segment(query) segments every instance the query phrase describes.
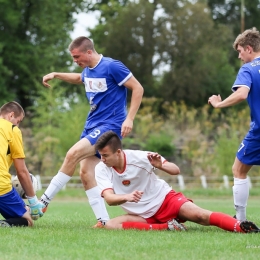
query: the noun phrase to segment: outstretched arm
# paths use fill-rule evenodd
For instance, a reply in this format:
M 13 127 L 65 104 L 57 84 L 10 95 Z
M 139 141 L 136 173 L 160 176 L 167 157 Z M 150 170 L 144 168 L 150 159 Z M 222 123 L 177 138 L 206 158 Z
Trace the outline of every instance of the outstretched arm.
M 122 137 L 126 137 L 131 131 L 133 127 L 133 122 L 137 112 L 140 106 L 142 100 L 143 92 L 144 92 L 143 88 L 136 78 L 133 75 L 129 80 L 124 83 L 124 86 L 131 90 L 132 92 L 130 107 L 126 118 L 122 125 L 121 129 L 121 133 Z
M 45 87 L 49 88 L 51 87 L 48 82 L 49 81 L 55 78 L 65 81 L 69 83 L 76 84 L 82 84 L 81 75 L 80 73 L 65 73 L 57 72 L 53 72 L 44 76 L 42 82 Z
M 115 194 L 113 190 L 111 189 L 107 190 L 105 190 L 102 194 L 106 202 L 107 202 L 109 206 L 114 206 L 122 204 L 126 202 L 134 202 L 138 203 L 140 200 L 143 194 L 143 192 L 142 191 L 138 191 L 136 190 L 129 194 Z
M 156 153 L 148 153 L 147 157 L 149 161 L 154 167 L 163 171 L 171 175 L 178 175 L 180 173 L 180 169 L 179 168 L 176 164 L 166 161 L 162 162 L 162 158 L 160 154 Z

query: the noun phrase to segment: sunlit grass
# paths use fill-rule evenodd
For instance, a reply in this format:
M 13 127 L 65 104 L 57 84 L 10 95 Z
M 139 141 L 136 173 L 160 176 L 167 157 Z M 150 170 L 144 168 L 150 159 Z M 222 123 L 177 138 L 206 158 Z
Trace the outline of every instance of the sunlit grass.
M 115 230 L 110 231 L 103 229 L 93 229 L 92 226 L 96 223 L 94 215 L 88 203 L 83 191 L 77 191 L 67 190 L 67 192 L 61 191 L 51 203 L 44 217 L 35 222 L 34 228 L 0 228 L 0 260 L 20 259 L 27 260 L 35 259 L 39 260 L 44 259 L 74 259 L 120 260 L 151 259 L 157 260 L 160 259 L 205 259 L 257 259 L 260 252 L 260 234 L 237 234 L 224 231 L 215 227 L 205 227 L 191 222 L 187 222 L 188 232 L 157 231 Z M 195 203 L 200 206 L 215 211 L 221 211 L 231 215 L 234 213 L 232 197 L 227 195 L 221 196 L 195 196 L 196 191 L 193 197 Z M 247 218 L 253 221 L 260 225 L 259 204 L 259 199 L 253 196 L 248 203 Z M 123 213 L 123 211 L 118 207 L 107 207 L 111 218 Z M 73 194 L 74 198 L 68 195 Z M 78 193 L 79 197 L 75 197 Z

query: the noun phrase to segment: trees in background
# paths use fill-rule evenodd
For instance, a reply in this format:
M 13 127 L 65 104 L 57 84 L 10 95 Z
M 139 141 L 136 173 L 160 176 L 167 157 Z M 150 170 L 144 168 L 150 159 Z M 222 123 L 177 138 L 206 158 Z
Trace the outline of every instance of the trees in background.
M 217 23 L 225 24 L 231 27 L 236 35 L 240 33 L 242 29 L 248 29 L 254 27 L 260 28 L 260 22 L 259 18 L 260 12 L 260 1 L 258 0 L 231 0 L 227 1 L 221 0 L 207 0 L 208 5 L 211 11 L 213 20 Z M 241 26 L 241 7 L 242 1 L 244 2 L 244 23 L 243 21 L 244 26 Z
M 99 53 L 121 60 L 129 67 L 145 89 L 143 105 L 138 113 L 132 136 L 123 140 L 126 147 L 154 150 L 153 147 L 168 155 L 172 154 L 186 174 L 212 174 L 226 157 L 226 163 L 222 163 L 221 174 L 230 170 L 233 158 L 233 153 L 238 142 L 247 127 L 247 123 L 241 124 L 248 117 L 246 109 L 237 115 L 236 110 L 227 110 L 226 114 L 221 114 L 220 110 L 213 110 L 206 105 L 208 96 L 219 93 L 224 97 L 229 94 L 237 69 L 240 64 L 232 47 L 235 36 L 239 33 L 240 16 L 239 15 L 240 1 L 231 1 L 145 0 L 84 0 L 62 0 L 14 1 L 2 0 L 0 12 L 0 99 L 1 103 L 15 99 L 31 112 L 30 117 L 34 119 L 26 122 L 33 130 L 32 134 L 28 129 L 28 134 L 24 135 L 28 165 L 34 173 L 51 174 L 57 171 L 69 147 L 78 140 L 89 107 L 85 104 L 83 88 L 59 81 L 52 80 L 53 89 L 47 90 L 41 85 L 42 76 L 51 71 L 64 71 L 81 70 L 74 67 L 67 48 L 71 40 L 69 34 L 73 27 L 73 13 L 77 11 L 99 10 L 101 14 L 99 23 L 91 32 L 91 36 Z M 254 26 L 258 27 L 259 1 L 253 0 L 246 4 L 246 29 Z M 233 151 L 224 148 L 227 142 L 232 143 Z M 214 156 L 216 150 L 219 156 Z M 168 115 L 167 120 L 163 115 Z
M 228 62 L 232 48 L 233 35 L 230 28 L 222 25 L 215 25 L 211 17 L 210 11 L 206 4 L 198 2 L 194 4 L 186 0 L 180 1 L 158 0 L 151 1 L 140 0 L 138 1 L 124 1 L 122 5 L 118 5 L 120 1 L 107 1 L 112 4 L 109 6 L 102 1 L 95 8 L 102 10 L 99 25 L 90 31 L 97 48 L 106 56 L 110 56 L 123 61 L 132 71 L 145 88 L 145 96 L 150 97 L 154 96 L 169 101 L 184 101 L 191 106 L 200 106 L 205 104 L 209 95 L 220 93 L 228 95 L 235 76 L 234 66 Z M 110 11 L 114 8 L 115 12 Z
M 53 70 L 66 71 L 74 69 L 67 48 L 71 40 L 69 35 L 73 28 L 73 13 L 99 10 L 101 15 L 97 26 L 90 31 L 98 52 L 111 57 L 122 60 L 132 71 L 145 88 L 145 96 L 150 97 L 154 96 L 169 101 L 185 101 L 188 105 L 198 107 L 206 103 L 208 96 L 214 93 L 220 93 L 224 96 L 228 95 L 237 70 L 240 65 L 236 52 L 232 50 L 232 43 L 235 37 L 240 32 L 241 1 L 205 0 L 192 1 L 188 0 L 97 0 L 61 0 L 15 1 L 1 0 L 0 21 L 0 87 L 2 103 L 12 99 L 18 100 L 25 108 L 31 105 L 42 87 L 41 82 L 43 75 Z M 249 28 L 253 26 L 260 27 L 259 16 L 259 0 L 245 1 L 245 27 Z M 78 93 L 78 88 L 62 83 L 66 88 L 65 94 Z
M 72 14 L 82 9 L 85 4 L 80 0 L 36 0 L 38 1 L 26 0 L 22 1 L 16 0 L 1 0 L 0 17 L 0 81 L 1 103 L 15 99 L 21 103 L 25 108 L 31 105 L 38 93 L 41 84 L 42 76 L 46 73 L 53 70 L 68 70 L 71 65 L 71 60 L 67 52 L 67 47 L 71 40 L 70 33 L 73 29 L 73 24 L 75 21 Z
M 260 19 L 259 21 L 260 13 L 260 0 L 231 0 L 227 1 L 219 0 L 207 0 L 208 5 L 211 11 L 211 15 L 213 20 L 215 24 L 223 24 L 231 28 L 235 36 L 242 32 L 241 31 L 255 27 L 260 30 Z M 233 65 L 237 71 L 241 65 L 240 61 L 237 58 L 237 54 L 233 53 L 230 58 L 230 64 L 234 64 Z M 244 17 L 242 18 L 241 12 L 243 12 Z

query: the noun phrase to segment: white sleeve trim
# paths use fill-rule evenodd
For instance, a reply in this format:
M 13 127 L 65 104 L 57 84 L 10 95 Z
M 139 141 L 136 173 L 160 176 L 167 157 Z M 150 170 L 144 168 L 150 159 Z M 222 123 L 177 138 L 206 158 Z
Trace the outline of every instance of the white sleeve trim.
M 119 83 L 117 84 L 120 86 L 122 86 L 129 78 L 133 76 L 134 75 L 130 72 L 126 78 Z
M 234 93 L 238 88 L 242 87 L 245 87 L 249 89 L 250 91 L 250 88 L 246 85 L 235 85 L 234 86 L 233 85 L 231 89 Z

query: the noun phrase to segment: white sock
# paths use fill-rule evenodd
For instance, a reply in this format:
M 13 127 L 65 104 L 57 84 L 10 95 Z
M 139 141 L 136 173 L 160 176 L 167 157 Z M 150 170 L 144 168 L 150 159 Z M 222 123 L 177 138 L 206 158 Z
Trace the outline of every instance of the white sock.
M 103 224 L 110 219 L 106 208 L 104 200 L 101 196 L 101 192 L 97 185 L 96 187 L 90 189 L 85 191 L 89 201 L 89 205 L 90 204 L 95 215 L 97 220 L 101 221 Z
M 247 202 L 249 195 L 249 185 L 248 178 L 244 179 L 242 179 L 234 178 L 233 194 L 234 200 L 234 204 L 236 212 L 236 217 L 239 221 L 243 221 L 246 220 L 246 210 Z
M 47 206 L 53 198 L 60 190 L 71 178 L 71 176 L 67 175 L 64 173 L 59 171 L 53 178 L 51 181 L 51 182 L 44 193 L 41 197 L 41 201 Z

